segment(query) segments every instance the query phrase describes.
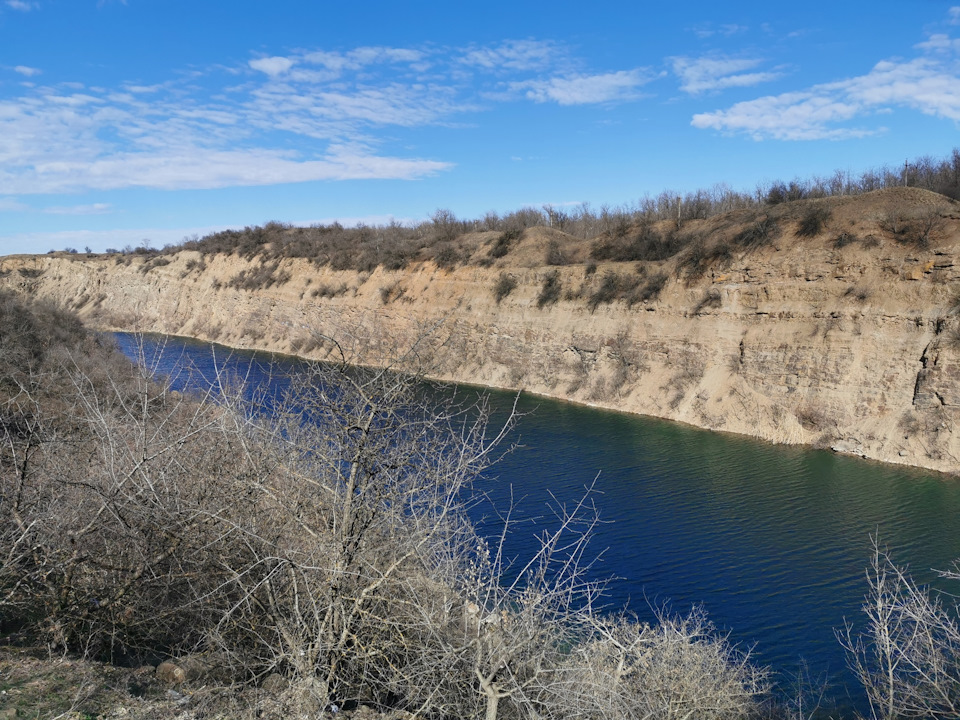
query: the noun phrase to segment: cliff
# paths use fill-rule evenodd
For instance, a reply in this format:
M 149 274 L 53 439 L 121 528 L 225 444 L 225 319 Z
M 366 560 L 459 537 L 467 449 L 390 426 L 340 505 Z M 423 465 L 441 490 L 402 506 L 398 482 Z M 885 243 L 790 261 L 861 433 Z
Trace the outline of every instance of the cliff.
M 0 257 L 0 286 L 72 306 L 92 327 L 185 335 L 231 345 L 321 358 L 342 352 L 355 362 L 377 364 L 413 347 L 432 377 L 531 392 L 753 436 L 774 442 L 812 444 L 879 460 L 953 472 L 960 470 L 960 204 L 921 189 L 897 188 L 860 196 L 802 201 L 687 222 L 681 228 L 657 227 L 658 238 L 674 238 L 679 249 L 665 248 L 662 260 L 623 262 L 590 260 L 618 255 L 605 249 L 642 238 L 649 226 L 621 228 L 588 242 L 545 227 L 528 228 L 499 256 L 494 252 L 500 232 L 472 233 L 456 239 L 463 261 L 452 266 L 423 258 L 402 270 L 338 271 L 306 259 L 182 251 L 160 255 L 54 255 Z

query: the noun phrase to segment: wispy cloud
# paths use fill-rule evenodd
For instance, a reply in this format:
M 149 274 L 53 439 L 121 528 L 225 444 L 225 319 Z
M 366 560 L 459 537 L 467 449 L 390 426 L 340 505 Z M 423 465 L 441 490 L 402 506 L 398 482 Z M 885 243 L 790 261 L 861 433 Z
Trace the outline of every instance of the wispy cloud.
M 892 59 L 879 62 L 866 74 L 829 83 L 819 84 L 804 90 L 763 97 L 735 104 L 729 108 L 695 115 L 691 121 L 694 127 L 750 136 L 755 139 L 808 140 L 860 137 L 884 132 L 884 126 L 868 122 L 870 118 L 900 108 L 907 108 L 926 114 L 960 122 L 960 42 L 946 35 L 936 34 L 916 46 L 924 54 L 912 59 Z M 852 121 L 860 121 L 859 126 L 851 126 Z
M 474 47 L 464 52 L 460 61 L 465 65 L 492 70 L 536 71 L 550 68 L 565 58 L 563 51 L 553 42 L 533 40 L 513 40 L 490 47 Z
M 5 5 L 11 9 L 23 12 L 28 12 L 39 7 L 38 3 L 34 2 L 30 2 L 23 0 L 5 0 Z
M 727 37 L 743 33 L 749 30 L 748 26 L 737 24 L 722 24 L 718 25 L 706 24 L 696 26 L 692 29 L 695 35 L 703 40 L 717 35 Z
M 696 94 L 720 90 L 733 87 L 746 87 L 774 80 L 782 75 L 778 72 L 744 72 L 753 69 L 762 64 L 762 59 L 728 57 L 722 56 L 707 56 L 698 58 L 682 57 L 674 57 L 669 60 L 674 72 L 681 80 L 680 89 L 687 93 Z
M 639 69 L 595 75 L 583 75 L 516 82 L 509 84 L 512 90 L 523 92 L 526 97 L 537 102 L 555 102 L 561 105 L 576 105 L 606 103 L 635 99 L 638 95 L 637 89 L 651 80 L 649 73 Z
M 167 189 L 211 188 L 325 180 L 366 179 L 415 179 L 447 170 L 453 166 L 439 158 L 403 157 L 404 151 L 387 151 L 399 128 L 455 125 L 459 116 L 489 108 L 495 90 L 501 101 L 531 100 L 568 106 L 618 102 L 638 98 L 637 89 L 652 77 L 645 69 L 595 73 L 573 71 L 578 64 L 569 51 L 549 41 L 519 40 L 465 48 L 368 46 L 345 51 L 307 50 L 252 58 L 242 66 L 216 67 L 149 85 L 126 82 L 115 88 L 89 87 L 76 83 L 29 87 L 19 97 L 0 97 L 0 193 L 9 195 L 143 187 Z
M 33 77 L 42 73 L 43 72 L 39 69 L 21 65 L 13 67 L 13 71 L 26 77 Z
M 46 214 L 59 215 L 101 215 L 110 213 L 112 210 L 112 205 L 105 203 L 96 203 L 92 204 L 71 206 L 55 206 L 44 208 L 42 212 Z

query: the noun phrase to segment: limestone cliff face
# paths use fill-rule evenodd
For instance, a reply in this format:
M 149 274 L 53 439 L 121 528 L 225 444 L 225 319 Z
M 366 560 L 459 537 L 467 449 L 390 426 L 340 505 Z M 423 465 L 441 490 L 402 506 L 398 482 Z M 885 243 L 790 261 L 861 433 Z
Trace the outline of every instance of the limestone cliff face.
M 658 263 L 577 263 L 554 268 L 542 264 L 547 242 L 566 241 L 575 260 L 585 243 L 542 228 L 527 231 L 517 249 L 500 260 L 444 270 L 425 260 L 400 271 L 338 272 L 297 259 L 282 260 L 259 288 L 240 289 L 238 279 L 263 267 L 261 260 L 185 252 L 160 257 L 44 255 L 0 258 L 0 286 L 70 305 L 94 327 L 185 335 L 238 347 L 265 349 L 319 358 L 343 352 L 353 361 L 378 365 L 413 347 L 430 375 L 441 379 L 524 390 L 618 410 L 651 415 L 783 443 L 808 443 L 885 461 L 960 472 L 960 216 L 957 205 L 929 194 L 900 192 L 896 202 L 936 208 L 935 232 L 922 241 L 905 239 L 885 230 L 891 191 L 878 197 L 833 201 L 829 226 L 813 238 L 799 239 L 786 216 L 783 235 L 760 247 L 730 246 L 694 273 L 682 256 Z M 647 286 L 662 273 L 660 294 L 634 295 L 632 304 L 601 292 L 615 280 Z M 730 218 L 700 223 L 699 231 L 709 244 L 738 228 Z M 504 275 L 516 286 L 498 302 L 493 290 Z M 474 258 L 483 256 L 484 237 L 473 238 Z M 555 303 L 543 289 L 550 284 L 559 289 Z

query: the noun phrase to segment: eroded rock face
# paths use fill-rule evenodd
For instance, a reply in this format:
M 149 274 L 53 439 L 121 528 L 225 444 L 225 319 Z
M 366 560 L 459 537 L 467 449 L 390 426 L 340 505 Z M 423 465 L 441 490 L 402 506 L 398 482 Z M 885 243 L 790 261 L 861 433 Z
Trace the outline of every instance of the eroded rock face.
M 917 247 L 883 235 L 875 219 L 849 198 L 845 215 L 837 210 L 834 221 L 864 240 L 838 247 L 836 227 L 816 238 L 800 240 L 788 232 L 762 249 L 738 249 L 692 276 L 678 257 L 661 263 L 602 263 L 591 273 L 584 264 L 544 267 L 542 238 L 529 229 L 515 252 L 486 267 L 470 264 L 447 272 L 426 261 L 401 271 L 339 272 L 298 260 L 280 261 L 284 282 L 251 290 L 230 288 L 230 279 L 262 262 L 230 256 L 181 252 L 144 271 L 147 259 L 136 257 L 23 256 L 0 258 L 0 286 L 48 298 L 74 308 L 94 327 L 179 334 L 228 344 L 322 358 L 342 352 L 355 363 L 377 364 L 392 360 L 419 341 L 418 356 L 430 377 L 529 391 L 623 411 L 641 413 L 785 443 L 807 443 L 882 460 L 954 472 L 960 470 L 957 423 L 960 410 L 960 216 L 946 214 L 936 239 Z M 605 277 L 640 275 L 645 283 L 661 272 L 667 277 L 660 293 L 630 304 L 625 300 L 592 302 Z M 555 302 L 539 303 L 547 280 L 561 286 Z M 494 289 L 504 272 L 515 282 L 509 293 L 497 299 Z M 697 229 L 707 237 L 718 229 L 705 225 Z

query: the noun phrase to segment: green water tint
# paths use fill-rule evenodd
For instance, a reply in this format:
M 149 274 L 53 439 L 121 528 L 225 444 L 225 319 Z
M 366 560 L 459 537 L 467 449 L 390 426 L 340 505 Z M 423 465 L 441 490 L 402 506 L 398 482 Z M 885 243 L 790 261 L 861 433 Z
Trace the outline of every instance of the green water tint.
M 847 620 L 860 624 L 871 535 L 877 533 L 900 563 L 909 565 L 917 581 L 941 584 L 932 569 L 947 569 L 960 554 L 960 479 L 898 466 L 885 465 L 806 448 L 775 446 L 739 436 L 709 432 L 674 423 L 603 411 L 547 399 L 522 396 L 518 407 L 523 414 L 514 437 L 523 445 L 500 462 L 479 487 L 501 509 L 513 498 L 518 526 L 509 539 L 508 551 L 522 558 L 534 545 L 534 533 L 551 523 L 545 506 L 552 493 L 560 501 L 574 501 L 595 478 L 595 501 L 603 521 L 591 546 L 603 556 L 593 571 L 596 578 L 615 576 L 608 586 L 608 603 L 614 609 L 626 606 L 643 619 L 653 619 L 653 608 L 667 604 L 679 613 L 701 603 L 715 624 L 743 647 L 752 647 L 755 660 L 770 667 L 785 686 L 804 660 L 815 676 L 826 672 L 833 684 L 829 694 L 832 709 L 846 713 L 864 703 L 861 690 L 853 683 L 834 633 Z M 186 362 L 212 373 L 214 355 L 210 345 L 168 337 L 164 355 L 156 365 L 167 373 Z M 216 346 L 216 357 L 244 375 L 253 362 L 250 379 L 267 378 L 256 363 L 275 362 L 294 371 L 297 360 L 268 354 L 234 353 Z M 491 391 L 495 422 L 513 405 L 513 394 Z M 494 531 L 493 514 L 481 503 L 476 518 Z M 132 338 L 118 335 L 122 347 L 131 354 Z

